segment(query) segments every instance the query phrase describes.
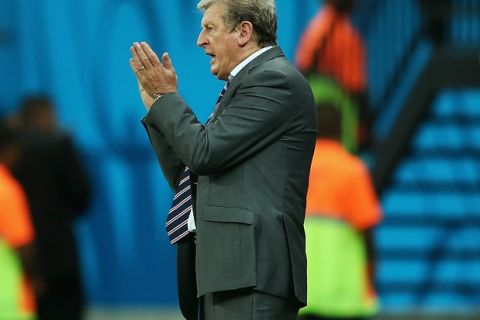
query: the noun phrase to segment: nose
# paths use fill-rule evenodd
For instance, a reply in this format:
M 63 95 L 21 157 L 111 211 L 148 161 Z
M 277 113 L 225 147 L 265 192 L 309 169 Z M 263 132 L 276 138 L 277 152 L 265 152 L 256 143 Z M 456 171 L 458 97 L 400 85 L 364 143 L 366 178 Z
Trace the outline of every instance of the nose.
M 204 47 L 207 43 L 207 41 L 204 33 L 204 29 L 203 28 L 199 35 L 197 41 L 197 46 L 202 47 Z

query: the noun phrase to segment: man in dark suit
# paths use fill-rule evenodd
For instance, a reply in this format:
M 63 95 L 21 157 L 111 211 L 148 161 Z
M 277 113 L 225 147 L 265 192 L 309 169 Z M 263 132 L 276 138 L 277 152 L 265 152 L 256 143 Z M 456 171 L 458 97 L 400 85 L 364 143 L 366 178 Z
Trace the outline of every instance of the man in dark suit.
M 40 260 L 40 264 L 45 281 L 45 290 L 37 296 L 38 320 L 81 320 L 85 311 L 85 303 L 75 236 L 73 226 L 75 218 L 85 211 L 90 199 L 90 184 L 71 137 L 57 128 L 54 106 L 46 96 L 31 96 L 24 99 L 18 120 L 22 130 L 22 155 L 14 169 L 14 173 L 24 188 L 30 205 Z
M 139 82 L 143 101 L 149 112 L 143 121 L 166 178 L 175 190 L 186 181 L 184 177 L 185 167 L 191 172 L 194 222 L 188 221 L 189 231 L 196 229 L 196 272 L 197 295 L 201 298 L 205 319 L 296 319 L 298 308 L 306 304 L 306 265 L 304 231 L 303 226 L 308 178 L 316 134 L 314 101 L 308 85 L 304 78 L 285 58 L 280 48 L 276 46 L 276 17 L 274 0 L 203 0 L 197 5 L 204 13 L 198 44 L 211 58 L 211 72 L 221 80 L 228 80 L 227 86 L 206 125 L 201 124 L 192 111 L 177 93 L 177 78 L 168 54 L 164 54 L 161 62 L 147 43 L 134 43 L 131 49 L 132 57 L 130 64 Z

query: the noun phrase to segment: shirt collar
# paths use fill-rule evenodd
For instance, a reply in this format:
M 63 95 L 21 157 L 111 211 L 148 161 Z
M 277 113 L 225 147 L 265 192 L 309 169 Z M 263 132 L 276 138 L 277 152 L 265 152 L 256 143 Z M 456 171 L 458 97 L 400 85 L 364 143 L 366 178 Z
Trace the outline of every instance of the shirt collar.
M 229 82 L 230 81 L 250 62 L 263 53 L 272 48 L 273 48 L 273 46 L 269 46 L 260 49 L 255 52 L 249 56 L 237 65 L 231 72 L 228 78 Z

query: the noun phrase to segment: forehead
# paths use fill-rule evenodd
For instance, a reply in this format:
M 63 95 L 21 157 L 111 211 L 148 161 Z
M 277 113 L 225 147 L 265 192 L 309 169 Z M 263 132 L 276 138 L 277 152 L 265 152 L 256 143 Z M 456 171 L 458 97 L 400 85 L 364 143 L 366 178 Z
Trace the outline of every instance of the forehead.
M 208 23 L 213 23 L 218 24 L 224 22 L 223 18 L 225 10 L 225 6 L 222 4 L 217 3 L 212 5 L 207 9 L 205 11 L 202 20 L 202 25 L 204 25 Z

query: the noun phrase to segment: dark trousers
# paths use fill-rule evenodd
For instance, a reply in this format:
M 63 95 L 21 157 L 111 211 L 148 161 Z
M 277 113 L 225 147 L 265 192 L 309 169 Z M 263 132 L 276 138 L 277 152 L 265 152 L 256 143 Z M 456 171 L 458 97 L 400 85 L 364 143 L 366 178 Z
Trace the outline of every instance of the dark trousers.
M 193 235 L 177 243 L 177 280 L 180 309 L 184 317 L 188 320 L 295 320 L 300 306 L 297 302 L 288 300 L 267 294 L 259 292 L 251 288 L 242 289 L 208 294 L 198 300 L 197 295 L 195 264 L 195 244 Z
M 211 293 L 204 296 L 205 320 L 295 320 L 300 306 L 298 302 L 285 299 L 257 291 L 251 288 Z
M 188 320 L 198 320 L 199 306 L 197 295 L 195 267 L 195 251 L 196 253 L 194 238 L 192 234 L 177 243 L 177 283 L 180 309 L 184 317 Z
M 369 318 L 361 317 L 330 317 L 316 316 L 312 316 L 306 315 L 308 316 L 299 317 L 298 320 L 365 320 Z
M 37 314 L 38 320 L 83 320 L 85 303 L 80 276 L 74 275 L 66 276 L 59 276 L 47 277 L 46 286 L 46 293 L 38 297 L 37 298 Z

